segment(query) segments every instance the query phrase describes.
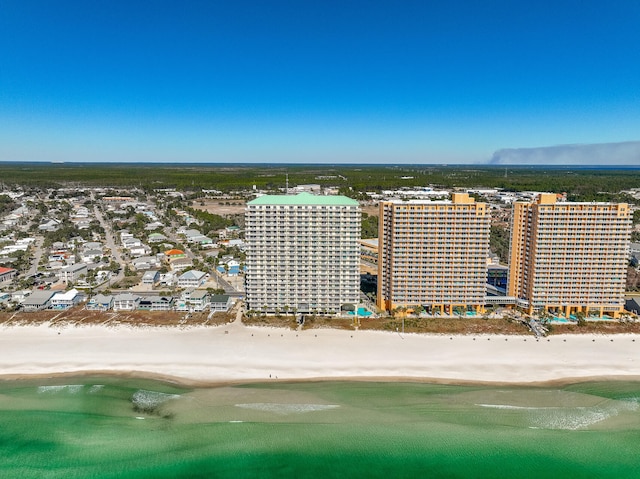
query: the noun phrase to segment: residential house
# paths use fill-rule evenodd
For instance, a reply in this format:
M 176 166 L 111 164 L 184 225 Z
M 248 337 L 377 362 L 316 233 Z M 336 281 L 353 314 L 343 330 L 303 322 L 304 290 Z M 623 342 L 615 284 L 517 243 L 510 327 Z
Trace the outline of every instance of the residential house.
M 55 219 L 48 219 L 42 223 L 38 226 L 38 230 L 42 232 L 50 232 L 57 231 L 60 227 L 61 222 Z
M 625 310 L 640 316 L 640 298 L 634 297 L 633 297 L 631 298 L 626 299 L 625 304 Z
M 17 274 L 17 270 L 16 270 L 12 268 L 0 267 L 0 284 L 5 283 L 7 283 L 11 281 L 15 278 Z
M 209 294 L 204 290 L 198 290 L 191 288 L 183 292 L 180 297 L 176 302 L 176 310 L 179 311 L 198 312 L 206 310 L 209 305 Z
M 169 265 L 172 270 L 175 271 L 181 271 L 188 268 L 193 266 L 193 261 L 189 258 L 184 257 L 184 258 L 173 259 L 169 261 Z
M 81 220 L 75 221 L 75 225 L 79 230 L 88 229 L 91 227 L 91 221 L 87 219 L 83 219 Z
M 210 298 L 210 307 L 209 305 L 211 311 L 220 311 L 225 312 L 229 310 L 233 304 L 231 296 L 227 295 L 212 295 Z
M 80 259 L 85 263 L 91 263 L 98 262 L 102 259 L 103 251 L 100 249 L 91 249 L 85 250 L 80 254 Z M 97 261 L 95 261 L 96 259 L 97 257 Z
M 95 280 L 96 284 L 101 284 L 110 279 L 112 275 L 112 271 L 100 270 L 96 272 Z
M 178 286 L 182 288 L 186 288 L 197 287 L 201 285 L 207 280 L 208 274 L 204 272 L 195 270 L 190 270 L 181 275 L 178 279 Z
M 153 244 L 154 243 L 161 243 L 167 241 L 168 239 L 166 236 L 160 233 L 150 233 L 148 237 L 148 242 Z
M 28 296 L 22 304 L 23 311 L 27 312 L 31 312 L 44 310 L 48 308 L 50 304 L 50 301 L 54 293 L 53 291 L 43 290 L 36 290 L 29 296 Z
M 142 283 L 146 285 L 150 285 L 152 286 L 158 282 L 160 278 L 160 273 L 156 270 L 149 270 L 144 273 L 142 277 Z
M 146 231 L 153 231 L 164 228 L 164 224 L 158 221 L 153 221 L 144 226 Z
M 137 308 L 138 310 L 157 311 L 170 311 L 174 309 L 174 301 L 175 301 L 173 297 L 157 296 L 148 296 L 141 298 Z
M 132 311 L 136 309 L 141 298 L 139 296 L 128 293 L 122 293 L 115 296 L 113 306 L 114 311 Z
M 181 250 L 177 249 L 172 249 L 165 252 L 165 256 L 167 257 L 168 261 L 173 261 L 171 260 L 186 258 L 187 256 L 185 252 Z
M 155 256 L 143 256 L 133 259 L 130 264 L 138 271 L 142 271 L 151 269 L 160 266 L 160 260 Z
M 186 241 L 190 243 L 195 241 L 192 239 L 202 236 L 201 232 L 195 229 L 188 229 L 184 231 L 183 235 L 185 236 L 186 240 Z
M 114 303 L 114 299 L 113 295 L 108 295 L 98 294 L 90 299 L 86 304 L 85 309 L 95 311 L 107 311 L 112 309 Z
M 68 283 L 77 281 L 80 276 L 88 274 L 87 264 L 79 263 L 61 269 L 60 274 L 60 281 Z
M 172 272 L 169 272 L 164 274 L 160 274 L 159 281 L 160 285 L 171 287 L 172 286 L 176 283 L 177 279 L 176 274 Z
M 23 290 L 21 291 L 17 291 L 13 293 L 12 294 L 11 300 L 14 302 L 22 304 L 25 300 L 31 293 L 31 291 L 29 290 Z
M 122 244 L 124 248 L 129 249 L 141 246 L 142 244 L 141 240 L 133 237 L 128 237 L 123 239 L 122 240 Z
M 148 255 L 151 253 L 151 248 L 146 245 L 142 244 L 141 245 L 129 248 L 129 252 L 132 257 L 138 257 Z
M 70 258 L 74 256 L 73 254 L 66 250 L 56 249 L 57 250 L 52 250 L 48 256 L 48 262 L 57 262 L 66 263 Z
M 219 232 L 219 238 L 222 239 L 237 238 L 237 237 L 241 231 L 240 227 L 233 225 L 235 226 L 230 226 Z
M 191 293 L 188 301 L 189 305 L 189 310 L 193 312 L 200 312 L 204 311 L 209 308 L 210 302 L 210 296 L 206 290 L 196 290 Z
M 83 250 L 102 250 L 103 248 L 103 244 L 99 242 L 95 241 L 90 241 L 92 242 L 87 242 L 82 246 Z
M 77 305 L 81 300 L 83 296 L 75 288 L 65 292 L 58 292 L 53 295 L 50 301 L 50 308 L 56 310 L 65 310 Z

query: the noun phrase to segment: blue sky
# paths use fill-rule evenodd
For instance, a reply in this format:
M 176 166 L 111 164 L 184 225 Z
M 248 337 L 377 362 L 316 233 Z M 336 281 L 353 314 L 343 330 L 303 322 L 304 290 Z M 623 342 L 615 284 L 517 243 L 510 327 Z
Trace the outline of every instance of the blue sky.
M 488 161 L 497 149 L 640 140 L 640 4 L 637 0 L 595 1 L 340 1 L 115 1 L 111 2 L 0 0 L 0 161 L 309 162 L 420 163 L 472 163 Z

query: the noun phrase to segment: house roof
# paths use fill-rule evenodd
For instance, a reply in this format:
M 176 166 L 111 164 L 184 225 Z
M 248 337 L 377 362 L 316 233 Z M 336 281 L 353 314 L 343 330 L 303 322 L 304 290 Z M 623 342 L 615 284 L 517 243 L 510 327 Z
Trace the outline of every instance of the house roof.
M 24 301 L 23 305 L 37 304 L 37 305 L 46 303 L 53 296 L 55 292 L 46 290 L 36 290 L 29 296 Z
M 204 272 L 195 270 L 191 270 L 182 274 L 179 278 L 179 280 L 184 280 L 193 279 L 198 280 L 203 278 L 207 274 Z
M 324 196 L 312 194 L 305 192 L 294 195 L 263 195 L 247 203 L 249 205 L 314 205 L 349 206 L 358 206 L 359 204 L 356 200 L 340 195 L 328 195 Z
M 0 275 L 3 274 L 13 271 L 17 271 L 16 270 L 12 268 L 0 267 Z
M 107 295 L 99 294 L 95 296 L 88 302 L 92 303 L 101 304 L 110 303 L 114 300 L 112 295 Z
M 119 301 L 137 301 L 140 297 L 129 293 L 122 293 L 117 295 L 114 298 L 114 300 Z
M 80 263 L 69 266 L 68 266 L 62 269 L 62 272 L 74 272 L 82 270 L 82 269 L 87 267 L 87 265 L 83 263 Z
M 65 292 L 59 292 L 55 293 L 52 299 L 67 301 L 73 300 L 79 293 L 79 291 L 75 288 Z
M 229 295 L 212 295 L 211 298 L 211 302 L 214 303 L 227 303 L 230 297 Z
M 178 255 L 185 255 L 185 252 L 181 250 L 177 249 L 172 249 L 170 250 L 165 252 L 165 253 L 167 256 Z
M 636 313 L 640 312 L 640 299 L 638 298 L 631 298 L 626 300 L 625 304 L 625 308 L 627 311 L 636 312 Z

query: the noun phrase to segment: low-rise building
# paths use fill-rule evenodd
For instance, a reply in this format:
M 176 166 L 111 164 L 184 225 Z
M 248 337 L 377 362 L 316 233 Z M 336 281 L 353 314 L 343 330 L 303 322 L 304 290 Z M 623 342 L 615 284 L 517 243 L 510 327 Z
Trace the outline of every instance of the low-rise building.
M 53 291 L 43 290 L 36 290 L 29 296 L 28 296 L 22 304 L 23 311 L 27 312 L 31 312 L 44 310 L 48 308 L 50 304 L 50 301 L 54 293 Z
M 80 276 L 88 274 L 87 264 L 79 263 L 60 269 L 60 280 L 67 283 L 74 282 L 78 280 Z
M 80 259 L 85 263 L 97 263 L 101 260 L 103 252 L 101 249 L 90 249 L 88 250 L 84 250 L 80 255 Z
M 141 298 L 137 308 L 138 310 L 155 311 L 170 311 L 174 309 L 174 298 L 169 296 L 147 296 Z
M 81 302 L 82 296 L 79 291 L 74 288 L 68 291 L 64 292 L 57 292 L 51 297 L 51 301 L 50 308 L 56 310 L 63 310 L 68 309 L 75 306 Z
M 154 270 L 149 270 L 144 273 L 142 277 L 142 282 L 143 284 L 152 286 L 158 282 L 160 278 L 160 274 L 158 271 Z
M 122 293 L 115 296 L 113 306 L 114 311 L 131 311 L 136 310 L 140 301 L 140 297 L 129 293 Z
M 183 258 L 171 259 L 169 261 L 169 266 L 172 271 L 182 271 L 193 266 L 193 262 L 190 258 L 184 257 Z
M 129 249 L 129 254 L 133 257 L 139 257 L 149 255 L 151 252 L 151 248 L 144 244 L 140 244 L 142 245 L 131 247 Z
M 200 271 L 194 270 L 190 270 L 181 275 L 178 279 L 178 287 L 185 288 L 196 288 L 201 285 L 206 281 L 207 277 L 207 273 Z
M 90 299 L 86 304 L 85 309 L 95 311 L 107 311 L 113 308 L 114 300 L 113 295 L 106 295 L 98 294 Z
M 209 305 L 211 311 L 220 311 L 225 312 L 229 310 L 233 304 L 231 296 L 227 295 L 212 295 L 210 298 L 210 307 Z
M 153 244 L 154 243 L 162 243 L 168 240 L 168 238 L 164 235 L 160 233 L 150 233 L 148 237 L 148 242 Z
M 204 311 L 209 308 L 210 302 L 210 296 L 206 290 L 194 290 L 190 295 L 188 302 L 190 307 L 189 310 L 195 312 L 200 312 Z
M 17 274 L 17 270 L 16 270 L 12 268 L 0 267 L 0 283 L 7 283 L 11 281 L 15 278 Z

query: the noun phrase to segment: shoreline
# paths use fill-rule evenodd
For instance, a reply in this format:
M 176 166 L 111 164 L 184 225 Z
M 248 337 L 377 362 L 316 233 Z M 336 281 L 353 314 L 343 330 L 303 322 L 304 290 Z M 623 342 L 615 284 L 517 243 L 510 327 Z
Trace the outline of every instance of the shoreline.
M 615 376 L 571 377 L 554 379 L 543 381 L 514 382 L 463 380 L 442 378 L 394 377 L 383 376 L 377 377 L 323 377 L 288 379 L 266 379 L 262 378 L 252 379 L 220 381 L 204 381 L 140 371 L 81 370 L 46 374 L 8 375 L 0 374 L 0 384 L 5 383 L 35 381 L 42 379 L 46 380 L 83 379 L 89 378 L 102 379 L 123 379 L 156 381 L 176 387 L 200 389 L 258 384 L 285 384 L 343 382 L 382 383 L 407 383 L 456 386 L 519 387 L 541 388 L 556 386 L 560 387 L 575 384 L 598 382 L 640 382 L 640 375 L 626 376 Z
M 538 340 L 532 336 L 494 335 L 451 335 L 317 329 L 300 331 L 252 326 L 232 323 L 224 326 L 175 328 L 41 325 L 37 326 L 12 326 L 0 330 L 0 381 L 67 378 L 114 377 L 149 379 L 193 388 L 272 382 L 364 381 L 371 382 L 411 382 L 459 385 L 503 385 L 544 386 L 593 381 L 640 381 L 640 334 L 596 335 L 558 335 Z

